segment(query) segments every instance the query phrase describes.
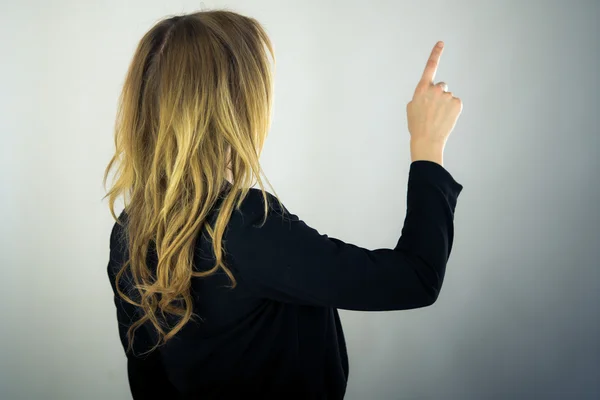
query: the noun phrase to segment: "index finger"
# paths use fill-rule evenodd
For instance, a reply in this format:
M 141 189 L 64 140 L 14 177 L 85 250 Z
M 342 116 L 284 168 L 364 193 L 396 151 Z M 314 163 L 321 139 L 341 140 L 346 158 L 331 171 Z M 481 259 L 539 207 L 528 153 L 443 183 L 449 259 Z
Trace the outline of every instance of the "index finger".
M 442 41 L 439 41 L 433 49 L 429 58 L 422 76 L 421 83 L 433 84 L 439 63 L 440 58 L 443 50 L 444 44 Z

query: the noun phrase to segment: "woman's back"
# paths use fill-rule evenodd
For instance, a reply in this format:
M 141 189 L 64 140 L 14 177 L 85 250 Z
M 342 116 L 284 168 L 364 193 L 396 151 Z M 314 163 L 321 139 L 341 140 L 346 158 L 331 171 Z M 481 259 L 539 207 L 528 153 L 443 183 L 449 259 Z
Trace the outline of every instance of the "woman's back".
M 281 302 L 250 275 L 240 275 L 233 260 L 228 264 L 235 271 L 238 283 L 235 289 L 231 289 L 228 275 L 221 273 L 205 278 L 192 280 L 191 286 L 194 302 L 194 313 L 200 317 L 198 323 L 188 323 L 175 338 L 148 355 L 141 357 L 129 356 L 130 385 L 135 398 L 150 398 L 158 392 L 169 398 L 200 398 L 231 399 L 254 394 L 263 399 L 280 399 L 343 398 L 348 372 L 348 362 L 344 339 L 337 310 L 332 308 Z M 245 220 L 263 212 L 262 197 L 258 191 L 252 189 L 237 216 L 231 219 L 230 229 L 240 229 Z M 115 223 L 111 240 L 111 262 L 107 268 L 111 284 L 115 285 L 115 276 L 127 251 L 119 240 L 121 226 Z M 200 270 L 210 269 L 214 263 L 210 240 L 200 234 L 195 246 L 194 267 Z M 126 330 L 130 325 L 130 316 L 139 311 L 115 295 L 120 325 L 122 345 L 127 348 Z M 156 339 L 152 326 L 146 326 L 136 332 L 134 351 L 142 354 L 154 345 Z M 157 259 L 155 249 L 149 249 L 149 265 L 155 269 Z M 249 235 L 245 241 L 250 247 L 253 238 Z M 156 379 L 148 379 L 149 372 Z M 123 212 L 120 219 L 127 219 Z M 286 296 L 283 288 L 280 296 Z

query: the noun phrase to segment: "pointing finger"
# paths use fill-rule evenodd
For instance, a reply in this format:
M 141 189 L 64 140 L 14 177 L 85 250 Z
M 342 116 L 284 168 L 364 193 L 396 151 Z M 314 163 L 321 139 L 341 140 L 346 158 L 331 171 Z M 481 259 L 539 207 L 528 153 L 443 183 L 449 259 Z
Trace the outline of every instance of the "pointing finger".
M 433 84 L 439 63 L 440 58 L 443 50 L 444 44 L 442 41 L 439 41 L 433 49 L 427 63 L 420 82 L 418 87 L 422 87 L 425 85 L 429 85 Z

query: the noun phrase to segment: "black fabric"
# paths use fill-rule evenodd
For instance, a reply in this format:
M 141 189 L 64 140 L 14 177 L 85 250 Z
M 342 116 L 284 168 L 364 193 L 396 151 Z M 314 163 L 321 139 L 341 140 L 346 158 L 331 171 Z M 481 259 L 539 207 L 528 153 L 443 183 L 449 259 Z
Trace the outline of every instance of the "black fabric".
M 192 281 L 194 311 L 202 321 L 188 323 L 176 337 L 154 352 L 139 355 L 154 344 L 155 336 L 150 326 L 142 326 L 135 335 L 134 352 L 127 352 L 129 381 L 134 399 L 234 399 L 249 398 L 272 399 L 343 399 L 349 374 L 348 357 L 338 309 L 369 311 L 413 309 L 432 305 L 439 296 L 453 242 L 453 220 L 457 199 L 463 187 L 440 165 L 429 161 L 414 161 L 410 167 L 407 195 L 407 211 L 400 237 L 394 249 L 368 250 L 321 234 L 272 200 L 266 221 L 263 226 L 264 206 L 261 192 L 252 188 L 239 210 L 232 215 L 224 237 L 226 261 L 239 283 L 235 289 L 228 288 L 230 281 L 224 273 Z M 116 274 L 127 255 L 122 226 L 115 224 L 111 237 L 111 251 L 108 273 L 114 291 Z M 139 310 L 115 295 L 119 331 L 124 350 L 127 346 L 126 332 L 131 322 L 140 318 Z M 194 267 L 199 270 L 209 270 L 213 266 L 212 245 L 205 235 L 199 235 L 195 247 Z M 131 280 L 126 273 L 119 285 L 124 292 L 131 293 Z M 156 254 L 149 254 L 148 263 L 156 267 Z M 124 212 L 120 217 L 126 224 L 127 216 Z

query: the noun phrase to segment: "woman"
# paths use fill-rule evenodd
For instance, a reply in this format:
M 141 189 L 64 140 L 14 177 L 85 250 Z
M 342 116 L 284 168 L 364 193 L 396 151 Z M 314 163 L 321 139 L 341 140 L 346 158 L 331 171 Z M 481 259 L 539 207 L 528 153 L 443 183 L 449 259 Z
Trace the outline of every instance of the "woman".
M 116 126 L 116 153 L 106 169 L 105 184 L 109 172 L 116 166 L 116 178 L 107 195 L 116 222 L 111 235 L 108 273 L 113 290 L 121 340 L 127 356 L 129 383 L 134 398 L 238 399 L 244 397 L 266 399 L 342 399 L 348 378 L 348 360 L 338 309 L 373 311 L 412 309 L 431 305 L 438 297 L 453 242 L 453 214 L 461 187 L 442 166 L 444 145 L 461 111 L 462 103 L 448 92 L 445 83 L 432 84 L 443 44 L 436 45 L 407 110 L 412 158 L 408 180 L 407 213 L 401 237 L 394 249 L 368 250 L 322 235 L 300 220 L 265 190 L 258 158 L 270 124 L 272 89 L 270 57 L 273 51 L 268 37 L 257 21 L 231 12 L 211 11 L 164 19 L 151 29 L 139 43 L 125 81 Z M 125 209 L 117 219 L 113 204 L 120 195 L 125 195 Z

